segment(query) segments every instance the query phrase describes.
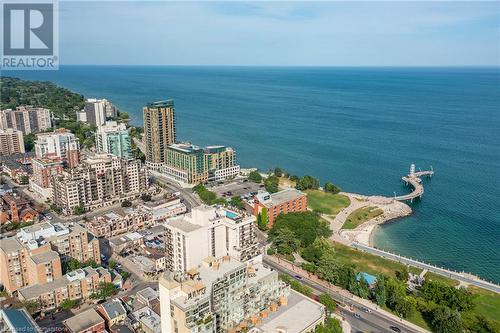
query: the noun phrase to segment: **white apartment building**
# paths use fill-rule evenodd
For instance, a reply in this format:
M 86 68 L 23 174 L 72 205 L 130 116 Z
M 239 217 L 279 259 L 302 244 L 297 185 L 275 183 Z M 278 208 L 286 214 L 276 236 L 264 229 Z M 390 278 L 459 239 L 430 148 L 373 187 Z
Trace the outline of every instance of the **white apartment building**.
M 250 330 L 257 332 L 278 332 L 296 333 L 313 332 L 317 325 L 323 323 L 325 316 L 324 308 L 321 304 L 298 293 L 290 290 L 289 286 L 279 280 L 277 271 L 266 268 L 260 263 L 243 263 L 227 256 L 218 259 L 206 258 L 185 274 L 167 272 L 160 278 L 159 285 L 161 320 L 161 333 L 211 333 L 244 332 Z
M 0 112 L 0 129 L 4 129 L 11 128 L 19 130 L 24 134 L 29 134 L 33 132 L 42 131 L 52 128 L 51 114 L 49 110 L 43 108 L 28 106 L 19 106 L 14 110 L 10 109 L 2 110 Z
M 112 103 L 105 99 L 98 99 L 92 98 L 86 100 L 85 105 L 83 110 L 77 112 L 77 120 L 82 122 L 86 122 L 90 124 L 94 125 L 98 127 L 105 124 L 107 118 L 112 118 L 117 116 L 117 112 L 116 107 Z
M 74 167 L 78 164 L 79 156 L 79 139 L 67 129 L 62 128 L 54 131 L 55 132 L 42 133 L 38 134 L 35 143 L 35 154 L 37 158 L 52 157 L 58 157 L 67 162 L 70 167 Z
M 241 214 L 222 208 L 203 205 L 193 208 L 191 212 L 180 217 L 171 219 L 166 223 L 165 240 L 166 247 L 167 269 L 173 272 L 185 272 L 199 264 L 204 258 L 211 257 L 219 258 L 228 255 L 241 261 L 259 261 L 261 253 L 253 227 L 255 216 Z

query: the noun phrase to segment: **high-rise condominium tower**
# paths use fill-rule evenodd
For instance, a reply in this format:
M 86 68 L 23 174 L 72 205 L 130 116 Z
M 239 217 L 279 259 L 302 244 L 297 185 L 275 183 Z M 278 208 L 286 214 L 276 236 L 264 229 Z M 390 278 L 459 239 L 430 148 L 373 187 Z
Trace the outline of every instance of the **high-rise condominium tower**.
M 151 103 L 143 108 L 144 128 L 144 144 L 146 151 L 146 163 L 152 167 L 159 166 L 166 161 L 167 147 L 175 142 L 175 113 L 174 102 L 171 98 L 167 100 Z

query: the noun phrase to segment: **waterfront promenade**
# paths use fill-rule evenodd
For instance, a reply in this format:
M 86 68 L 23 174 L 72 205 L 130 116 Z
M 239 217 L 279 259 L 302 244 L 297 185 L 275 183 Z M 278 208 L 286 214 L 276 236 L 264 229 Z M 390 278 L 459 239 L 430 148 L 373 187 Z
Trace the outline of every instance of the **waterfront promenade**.
M 402 179 L 407 185 L 411 185 L 413 188 L 412 192 L 408 194 L 400 196 L 395 196 L 394 199 L 398 201 L 408 201 L 408 200 L 412 202 L 414 198 L 421 198 L 424 193 L 424 188 L 420 178 L 424 176 L 431 177 L 435 174 L 433 170 L 415 172 L 415 165 L 411 164 L 410 168 L 410 172 L 407 176 L 403 176 Z
M 500 293 L 500 286 L 491 282 L 485 281 L 479 278 L 463 272 L 452 271 L 448 269 L 442 268 L 413 259 L 385 251 L 356 242 L 354 242 L 349 245 L 359 250 L 363 251 L 388 259 L 400 262 L 401 263 L 419 268 L 450 278 L 455 279 L 463 283 L 476 286 L 485 289 L 498 293 Z

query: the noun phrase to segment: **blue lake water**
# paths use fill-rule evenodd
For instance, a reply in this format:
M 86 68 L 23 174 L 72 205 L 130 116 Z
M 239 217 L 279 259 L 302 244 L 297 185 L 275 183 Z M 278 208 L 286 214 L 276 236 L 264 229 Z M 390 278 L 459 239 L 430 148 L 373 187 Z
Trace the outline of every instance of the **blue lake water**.
M 439 265 L 471 272 L 500 284 L 500 68 L 302 68 L 254 67 L 177 67 L 63 66 L 59 71 L 7 72 L 3 74 L 29 79 L 49 80 L 89 97 L 108 98 L 122 110 L 130 113 L 134 124 L 142 125 L 142 106 L 147 102 L 170 98 L 175 98 L 178 137 L 200 145 L 223 144 L 232 146 L 237 150 L 239 163 L 246 167 L 255 166 L 265 170 L 277 165 L 295 174 L 311 174 L 324 181 L 331 180 L 347 191 L 390 196 L 407 192 L 399 178 L 408 172 L 410 162 L 425 170 L 432 165 L 436 173 L 434 178 L 424 181 L 426 191 L 422 200 L 413 204 L 414 215 L 380 227 L 375 239 L 376 246 Z

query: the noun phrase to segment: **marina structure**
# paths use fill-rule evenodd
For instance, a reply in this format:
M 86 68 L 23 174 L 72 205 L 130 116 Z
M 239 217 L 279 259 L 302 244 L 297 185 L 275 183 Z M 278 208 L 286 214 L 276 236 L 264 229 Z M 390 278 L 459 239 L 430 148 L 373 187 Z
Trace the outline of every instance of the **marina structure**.
M 406 184 L 413 187 L 413 191 L 408 194 L 400 196 L 395 195 L 394 199 L 400 201 L 408 201 L 412 202 L 416 198 L 421 198 L 424 193 L 424 188 L 422 184 L 421 177 L 426 176 L 430 178 L 434 175 L 434 172 L 431 165 L 431 170 L 425 171 L 421 171 L 415 172 L 415 164 L 411 164 L 409 173 L 407 176 L 403 176 L 402 179 Z

